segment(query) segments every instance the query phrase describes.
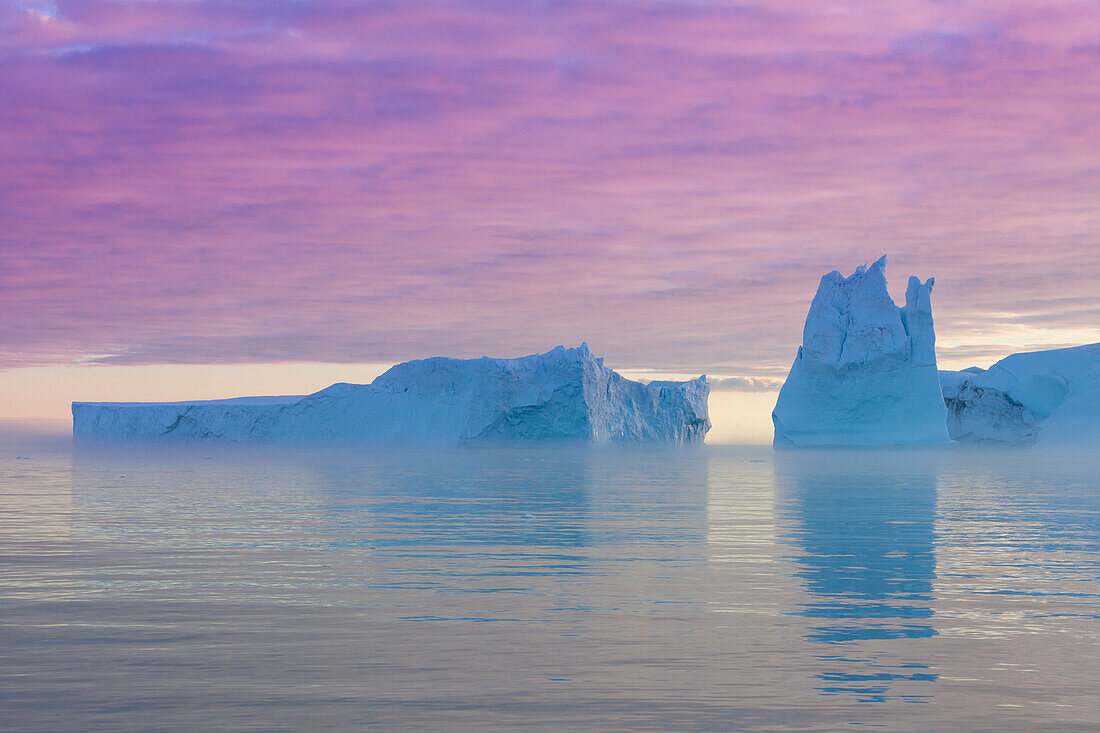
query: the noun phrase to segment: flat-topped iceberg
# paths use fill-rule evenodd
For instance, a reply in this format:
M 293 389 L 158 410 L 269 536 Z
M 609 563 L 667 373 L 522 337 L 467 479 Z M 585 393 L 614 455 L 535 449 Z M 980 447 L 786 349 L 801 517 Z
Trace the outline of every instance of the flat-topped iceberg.
M 1100 343 L 1072 348 L 1014 354 L 996 363 L 988 370 L 973 368 L 957 372 L 941 371 L 943 394 L 949 413 L 948 426 L 952 438 L 960 442 L 981 442 L 1015 444 L 1035 444 L 1042 447 L 1083 447 L 1100 448 Z
M 885 274 L 886 256 L 869 267 L 861 266 L 848 279 L 835 271 L 823 276 L 806 319 L 802 344 L 773 411 L 775 447 L 948 444 L 947 415 L 939 384 L 931 303 L 934 278 L 923 283 L 915 277 L 909 278 L 905 307 L 897 307 L 888 293 Z
M 585 345 L 575 348 L 558 347 L 546 353 L 511 359 L 488 358 L 472 359 L 432 358 L 397 364 L 368 385 L 340 383 L 305 397 L 282 397 L 166 403 L 72 403 L 74 438 L 116 440 L 270 442 L 325 442 L 452 445 L 483 442 L 542 441 L 594 443 L 655 443 L 675 445 L 701 443 L 710 427 L 707 402 L 710 389 L 704 377 L 684 382 L 632 382 L 608 368 Z

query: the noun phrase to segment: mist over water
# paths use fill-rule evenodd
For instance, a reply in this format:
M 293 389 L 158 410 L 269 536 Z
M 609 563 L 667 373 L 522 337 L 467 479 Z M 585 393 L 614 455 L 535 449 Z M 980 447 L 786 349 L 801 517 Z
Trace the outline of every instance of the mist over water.
M 62 440 L 0 433 L 0 725 L 3 730 L 314 729 L 318 728 L 495 729 L 824 730 L 871 724 L 893 730 L 1084 729 L 1100 717 L 1094 693 L 1100 674 L 1100 460 L 1089 456 L 970 450 L 787 452 L 758 448 L 703 448 L 698 450 L 476 449 L 446 451 L 235 449 L 211 446 L 74 451 Z

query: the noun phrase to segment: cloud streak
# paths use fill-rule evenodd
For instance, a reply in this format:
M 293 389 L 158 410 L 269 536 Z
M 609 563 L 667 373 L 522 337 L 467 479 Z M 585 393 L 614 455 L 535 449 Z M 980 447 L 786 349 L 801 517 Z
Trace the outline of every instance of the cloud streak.
M 316 3 L 108 2 L 8 3 L 0 14 L 0 361 L 0 367 L 103 359 L 113 363 L 339 362 L 394 361 L 432 353 L 512 355 L 587 340 L 617 366 L 716 373 L 723 364 L 773 379 L 789 366 L 818 276 L 890 253 L 896 294 L 908 274 L 935 275 L 938 333 L 952 344 L 1012 342 L 1013 321 L 1096 334 L 1100 174 L 1100 71 L 1096 49 L 1100 10 L 1088 3 L 917 2 L 844 10 L 790 0 L 750 4 L 473 2 Z M 978 346 L 957 358 L 985 357 Z
M 776 392 L 782 387 L 782 379 L 743 377 L 729 377 L 708 380 L 712 391 L 749 392 Z

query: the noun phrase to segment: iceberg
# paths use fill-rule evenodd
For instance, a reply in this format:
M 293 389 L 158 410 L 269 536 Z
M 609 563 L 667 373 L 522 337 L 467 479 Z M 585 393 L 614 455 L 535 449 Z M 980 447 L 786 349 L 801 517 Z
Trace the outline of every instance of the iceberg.
M 210 441 L 295 443 L 329 442 L 367 444 L 451 445 L 499 442 L 642 443 L 677 445 L 701 443 L 711 425 L 708 413 L 709 386 L 704 376 L 685 382 L 635 382 L 608 368 L 584 344 L 575 348 L 558 347 L 546 353 L 512 359 L 484 358 L 476 359 L 430 358 L 398 364 L 367 385 L 339 383 L 310 395 L 167 403 L 72 403 L 73 431 L 76 440 Z
M 1014 354 L 998 362 L 987 370 L 978 368 L 940 372 L 943 395 L 948 411 L 948 428 L 952 438 L 960 442 L 1016 444 L 1021 445 L 1033 444 L 1040 447 L 1083 447 L 1100 448 L 1100 343 L 1070 348 Z
M 800 347 L 772 414 L 775 447 L 902 445 L 950 444 L 947 428 L 947 412 L 939 384 L 930 296 L 935 281 L 909 278 L 905 305 L 899 308 L 889 296 L 885 274 L 887 260 L 885 256 L 869 267 L 861 266 L 847 279 L 835 271 L 823 276 L 809 310 Z

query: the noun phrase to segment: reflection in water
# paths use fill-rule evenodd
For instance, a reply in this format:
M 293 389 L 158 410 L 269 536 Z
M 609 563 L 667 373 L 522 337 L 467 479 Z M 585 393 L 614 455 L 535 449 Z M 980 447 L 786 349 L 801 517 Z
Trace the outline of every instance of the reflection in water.
M 472 450 L 460 451 L 271 451 L 194 446 L 157 452 L 5 451 L 0 444 L 0 731 L 89 730 L 200 729 L 846 730 L 859 724 L 907 731 L 996 729 L 1011 708 L 1011 727 L 1022 730 L 1087 730 L 1100 716 L 1094 685 L 1100 674 L 1100 490 L 1100 462 L 953 451 L 949 454 L 862 452 L 775 455 L 768 449 L 675 451 Z
M 130 506 L 131 511 L 176 512 L 181 528 L 196 508 L 247 506 L 254 526 L 257 511 L 269 505 L 274 526 L 286 538 L 308 531 L 311 543 L 321 536 L 330 548 L 490 545 L 579 548 L 637 541 L 634 529 L 639 519 L 669 516 L 670 504 L 675 504 L 675 534 L 681 540 L 700 541 L 705 523 L 706 459 L 701 452 L 591 450 L 584 448 L 541 449 L 321 450 L 281 451 L 178 447 L 171 451 L 82 450 L 73 457 L 72 485 L 74 497 L 87 508 L 113 504 Z M 660 487 L 676 487 L 674 492 L 659 494 Z
M 933 637 L 937 632 L 932 622 L 933 582 L 935 575 L 934 530 L 937 466 L 942 456 L 936 452 L 850 451 L 781 454 L 776 457 L 776 477 L 781 513 L 787 514 L 790 540 L 801 552 L 794 558 L 810 598 L 791 613 L 823 621 L 809 628 L 805 637 L 812 642 L 867 650 L 875 642 Z M 842 669 L 817 675 L 828 685 L 819 688 L 826 693 L 851 692 L 869 700 L 884 700 L 895 681 L 932 682 L 938 678 L 925 662 L 883 663 L 877 653 L 863 656 L 847 653 L 817 656 L 819 660 L 836 663 Z M 927 694 L 905 694 L 906 700 L 927 700 Z M 853 672 L 851 662 L 860 662 Z

